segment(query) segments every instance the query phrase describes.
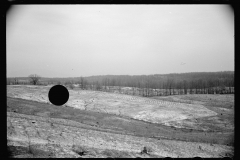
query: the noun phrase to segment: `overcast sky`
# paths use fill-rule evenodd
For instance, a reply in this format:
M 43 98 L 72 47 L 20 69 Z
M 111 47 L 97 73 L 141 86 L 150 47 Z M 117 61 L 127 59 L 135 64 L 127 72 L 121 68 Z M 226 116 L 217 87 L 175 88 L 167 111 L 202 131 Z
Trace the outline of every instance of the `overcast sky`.
M 7 16 L 7 77 L 24 77 L 34 73 L 44 77 L 75 77 L 97 75 L 133 75 L 196 72 L 234 71 L 234 14 L 228 5 L 25 5 L 21 5 L 13 8 Z

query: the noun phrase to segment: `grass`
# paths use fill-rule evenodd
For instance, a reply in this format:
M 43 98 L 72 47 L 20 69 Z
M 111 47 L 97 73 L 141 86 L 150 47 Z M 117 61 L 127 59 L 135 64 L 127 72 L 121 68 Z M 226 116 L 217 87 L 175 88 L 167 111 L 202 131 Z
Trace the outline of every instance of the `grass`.
M 74 144 L 72 147 L 72 151 L 73 151 L 79 155 L 79 156 L 83 157 L 87 156 L 88 157 L 100 157 L 98 156 L 102 157 L 119 158 L 130 158 L 134 157 L 133 152 L 132 154 L 128 152 L 122 151 L 111 149 L 100 150 L 95 148 L 91 148 L 84 146 Z
M 187 131 L 183 132 L 183 129 L 173 128 L 159 124 L 155 124 L 129 118 L 114 115 L 110 115 L 106 113 L 100 113 L 75 109 L 71 107 L 56 106 L 32 101 L 15 98 L 9 98 L 8 96 L 7 100 L 8 106 L 7 111 L 10 112 L 17 109 L 18 113 L 30 115 L 37 115 L 41 113 L 48 113 L 50 118 L 59 118 L 71 120 L 82 123 L 90 125 L 98 126 L 102 130 L 107 129 L 111 129 L 111 131 L 108 130 L 108 132 L 116 133 L 117 130 L 123 132 L 127 134 L 138 136 L 151 137 L 155 136 L 156 137 L 164 137 L 172 139 L 178 138 L 177 139 L 190 141 L 197 142 L 207 142 L 212 143 L 213 138 L 217 144 L 226 144 L 227 142 L 223 140 L 230 136 L 224 135 L 217 137 L 212 134 L 206 137 L 203 132 L 192 130 L 184 129 Z M 28 107 L 33 105 L 37 107 Z
M 88 154 L 89 150 L 87 149 L 86 148 L 86 147 L 81 146 L 77 145 L 73 145 L 72 147 L 72 151 L 73 151 L 78 154 L 78 155 L 83 156 L 87 154 Z
M 31 115 L 36 115 L 40 113 L 49 113 L 49 118 L 58 118 L 67 119 L 87 124 L 96 126 L 102 130 L 106 129 L 111 129 L 111 131 L 106 131 L 115 133 L 120 130 L 126 132 L 122 134 L 134 134 L 135 136 L 152 137 L 159 137 L 163 136 L 174 140 L 175 138 L 179 140 L 183 140 L 195 142 L 202 142 L 218 144 L 234 144 L 234 138 L 230 141 L 226 141 L 227 134 L 219 136 L 215 136 L 215 135 L 211 133 L 208 135 L 203 137 L 204 133 L 193 130 L 173 128 L 158 124 L 154 124 L 119 116 L 106 114 L 107 113 L 98 113 L 90 111 L 85 111 L 76 109 L 69 107 L 57 106 L 15 98 L 11 98 L 7 97 L 7 111 L 10 112 L 15 111 L 19 113 Z M 110 149 L 107 149 L 100 152 L 97 149 L 84 147 L 85 146 L 75 145 L 72 150 L 81 157 L 97 157 L 103 155 L 104 157 L 121 158 L 125 158 L 134 157 L 133 153 Z M 54 157 L 53 152 L 49 152 L 43 151 L 37 148 L 37 146 L 31 145 L 29 142 L 29 147 L 25 147 L 25 149 L 17 149 L 12 146 L 9 150 L 9 156 L 15 157 L 19 157 L 20 155 L 32 157 Z M 197 100 L 209 105 L 215 104 L 215 106 L 226 105 L 229 102 L 222 103 L 221 104 L 222 100 L 217 97 L 206 100 L 201 101 L 201 97 L 194 97 L 190 100 Z M 153 151 L 151 147 L 146 146 L 139 150 L 138 154 L 141 156 L 152 156 Z M 177 97 L 181 100 L 181 96 Z M 233 103 L 230 99 L 229 103 Z M 210 124 L 214 126 L 214 123 Z
M 114 150 L 107 149 L 103 151 L 102 150 L 101 154 L 107 157 L 116 158 L 132 158 L 131 154 L 127 152 Z
M 7 152 L 8 158 L 48 158 L 53 157 L 53 154 L 51 152 L 42 150 L 37 148 L 37 146 L 30 146 L 31 150 L 29 150 L 29 147 L 17 146 L 13 146 L 9 145 L 11 146 L 7 146 Z
M 94 158 L 95 156 L 95 158 L 100 156 L 104 157 L 119 158 L 129 158 L 133 157 L 128 152 L 120 151 L 112 149 L 106 149 L 102 151 L 98 150 L 94 148 L 90 148 L 83 146 L 77 145 L 73 145 L 72 147 L 72 151 L 73 151 L 79 155 L 79 156 L 84 157 L 85 157 L 85 156 Z

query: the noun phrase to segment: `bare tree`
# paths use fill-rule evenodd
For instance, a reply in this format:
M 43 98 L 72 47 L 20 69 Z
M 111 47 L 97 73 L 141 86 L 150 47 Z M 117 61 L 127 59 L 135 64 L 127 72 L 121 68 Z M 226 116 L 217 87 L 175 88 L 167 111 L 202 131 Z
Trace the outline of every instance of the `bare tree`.
M 36 85 L 39 81 L 41 77 L 36 74 L 31 74 L 30 76 L 29 74 L 30 82 L 31 84 Z
M 19 82 L 18 78 L 15 77 L 13 80 L 15 85 L 19 84 Z
M 172 91 L 174 80 L 175 79 L 170 78 L 172 79 L 167 79 L 167 83 L 166 81 L 170 94 L 171 95 L 172 95 Z
M 105 78 L 103 81 L 103 83 L 105 91 L 107 91 L 109 83 L 107 82 L 109 81 L 108 78 Z
M 116 81 L 117 80 L 113 79 L 111 81 L 111 86 L 115 86 L 116 85 Z
M 188 84 L 186 80 L 183 81 L 184 94 L 187 94 Z
M 78 82 L 80 86 L 81 89 L 87 89 L 88 82 L 85 78 L 81 77 L 80 76 L 80 81 Z
M 11 85 L 11 79 L 9 78 L 7 78 L 7 85 Z
M 97 80 L 96 85 L 96 90 L 101 90 L 102 87 L 101 86 Z

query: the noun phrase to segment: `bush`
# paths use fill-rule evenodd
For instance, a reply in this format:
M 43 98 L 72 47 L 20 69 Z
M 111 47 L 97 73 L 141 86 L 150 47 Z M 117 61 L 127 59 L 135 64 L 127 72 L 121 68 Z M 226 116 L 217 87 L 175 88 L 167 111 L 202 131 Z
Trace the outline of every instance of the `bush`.
M 65 84 L 64 86 L 70 89 L 74 89 L 76 87 L 72 84 Z
M 69 87 L 70 89 L 74 89 L 76 87 L 72 84 L 70 84 Z
M 154 151 L 153 150 L 151 147 L 148 147 L 144 146 L 141 152 L 141 154 L 148 154 Z
M 85 148 L 81 146 L 75 145 L 72 146 L 72 151 L 73 151 L 79 155 L 81 156 L 86 155 L 89 151 Z
M 53 153 L 49 152 L 50 151 L 45 151 L 38 148 L 36 147 L 38 146 L 31 145 L 30 147 L 14 146 L 8 146 L 7 149 L 7 154 L 9 158 L 45 158 L 54 157 Z

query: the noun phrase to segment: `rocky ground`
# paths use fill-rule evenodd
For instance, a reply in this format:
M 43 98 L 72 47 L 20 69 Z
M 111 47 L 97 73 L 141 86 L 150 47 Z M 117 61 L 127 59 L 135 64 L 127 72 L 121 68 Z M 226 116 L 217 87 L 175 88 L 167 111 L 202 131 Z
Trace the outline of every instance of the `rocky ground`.
M 116 94 L 91 91 L 70 90 L 70 97 L 68 103 L 64 106 L 56 106 L 49 104 L 47 96 L 49 87 L 13 86 L 8 86 L 7 91 L 7 120 L 8 142 L 9 150 L 14 157 L 216 157 L 233 156 L 233 132 L 234 126 L 229 117 L 233 109 L 229 107 L 224 108 L 229 110 L 218 109 L 223 107 L 215 106 L 215 110 L 210 107 L 215 105 L 180 102 L 187 99 L 175 97 L 175 101 L 168 99 L 164 100 L 136 97 Z M 147 147 L 147 151 L 143 150 L 143 147 Z M 218 127 L 212 128 L 216 123 Z M 223 129 L 224 124 L 228 125 Z M 225 121 L 220 119 L 225 117 Z

